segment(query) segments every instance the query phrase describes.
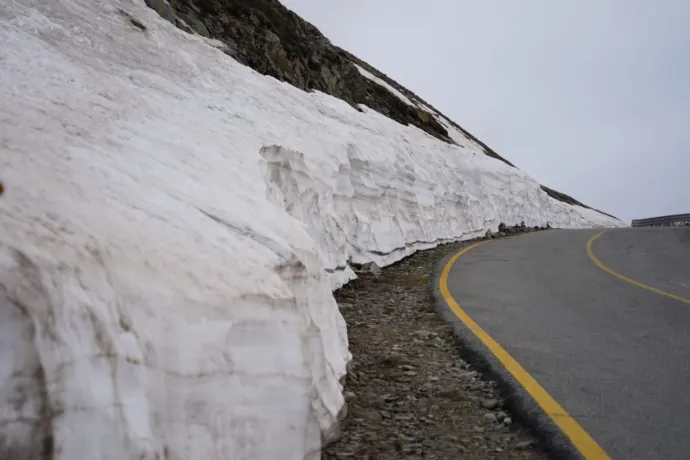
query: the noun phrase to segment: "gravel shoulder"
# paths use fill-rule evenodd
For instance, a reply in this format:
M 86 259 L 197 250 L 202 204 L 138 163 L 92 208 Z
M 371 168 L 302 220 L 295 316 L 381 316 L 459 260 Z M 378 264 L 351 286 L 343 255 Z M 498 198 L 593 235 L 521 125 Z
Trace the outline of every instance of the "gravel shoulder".
M 322 457 L 327 460 L 336 459 L 378 460 L 397 459 L 547 459 L 546 454 L 537 440 L 505 407 L 500 390 L 496 383 L 487 379 L 463 359 L 463 346 L 455 337 L 453 329 L 436 311 L 431 293 L 434 267 L 443 257 L 472 243 L 464 242 L 419 252 L 392 266 L 383 269 L 380 275 L 364 274 L 335 293 L 336 300 L 347 323 L 353 362 L 345 387 L 348 414 L 343 424 L 341 439 L 325 448 Z

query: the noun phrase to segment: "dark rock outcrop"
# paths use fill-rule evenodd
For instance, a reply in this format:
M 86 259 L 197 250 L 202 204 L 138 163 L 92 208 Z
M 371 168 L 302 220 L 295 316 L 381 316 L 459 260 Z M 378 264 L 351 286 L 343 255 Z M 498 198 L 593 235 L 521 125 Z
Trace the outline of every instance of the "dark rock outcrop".
M 410 106 L 382 86 L 362 76 L 353 63 L 353 55 L 335 46 L 312 25 L 303 20 L 276 0 L 173 0 L 169 3 L 164 0 L 146 0 L 147 4 L 168 20 L 184 30 L 192 29 L 201 35 L 217 39 L 225 43 L 229 54 L 242 63 L 261 73 L 289 83 L 305 91 L 318 90 L 346 101 L 356 108 L 363 104 L 405 125 L 413 125 L 446 142 L 452 142 L 445 128 L 429 113 L 419 108 Z M 175 17 L 170 20 L 169 7 L 175 11 Z M 367 66 L 376 74 L 376 70 Z
M 544 185 L 540 185 L 541 189 L 551 197 L 557 200 L 573 205 L 578 205 L 590 209 L 592 209 L 600 213 L 613 218 L 619 220 L 619 219 L 612 215 L 586 205 L 579 201 L 564 193 L 559 192 Z

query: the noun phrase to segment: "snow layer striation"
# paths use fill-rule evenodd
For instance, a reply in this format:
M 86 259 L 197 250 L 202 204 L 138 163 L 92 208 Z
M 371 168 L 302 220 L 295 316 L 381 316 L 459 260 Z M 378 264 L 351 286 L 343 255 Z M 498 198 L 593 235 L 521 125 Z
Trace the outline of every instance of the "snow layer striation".
M 418 106 L 403 94 L 392 86 L 383 80 L 377 77 L 360 66 L 354 63 L 353 64 L 362 76 L 363 76 L 383 87 L 400 99 L 403 102 L 414 107 Z
M 345 326 L 330 292 L 355 276 L 348 264 L 374 261 L 382 266 L 443 241 L 478 236 L 502 222 L 577 227 L 621 225 L 606 216 L 552 200 L 526 174 L 473 150 L 445 144 L 415 128 L 402 126 L 369 109 L 358 112 L 342 101 L 317 92 L 307 93 L 241 66 L 218 49 L 221 44 L 181 32 L 145 6 L 143 0 L 65 0 L 57 1 L 10 0 L 0 3 L 0 174 L 6 190 L 0 201 L 0 458 L 33 459 L 49 453 L 53 459 L 317 459 L 322 442 L 333 436 L 344 406 L 341 383 L 349 357 Z

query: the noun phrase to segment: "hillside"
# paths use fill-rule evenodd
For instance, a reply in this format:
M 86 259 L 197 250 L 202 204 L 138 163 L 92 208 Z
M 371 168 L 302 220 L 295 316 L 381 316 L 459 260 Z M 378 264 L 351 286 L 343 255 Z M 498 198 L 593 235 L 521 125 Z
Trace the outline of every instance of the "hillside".
M 464 147 L 470 142 L 475 150 L 514 166 L 487 145 L 415 94 L 375 68 L 345 50 L 334 45 L 314 27 L 276 0 L 146 0 L 147 4 L 180 29 L 220 40 L 226 45 L 225 52 L 242 63 L 261 73 L 289 83 L 305 91 L 318 90 L 348 102 L 356 109 L 362 104 L 403 124 L 416 126 L 438 139 Z M 554 199 L 570 204 L 588 207 L 580 201 L 543 185 L 541 189 Z
M 0 427 L 2 458 L 103 459 L 316 459 L 324 442 L 334 438 L 346 409 L 341 386 L 350 356 L 345 325 L 331 292 L 356 276 L 351 267 L 370 261 L 385 266 L 421 249 L 480 236 L 504 223 L 564 227 L 617 226 L 621 223 L 595 211 L 553 199 L 527 174 L 493 157 L 445 118 L 401 88 L 397 88 L 416 108 L 378 82 L 374 70 L 360 62 L 361 71 L 336 49 L 344 77 L 318 79 L 324 68 L 294 71 L 307 84 L 340 87 L 342 98 L 266 76 L 244 65 L 254 55 L 284 56 L 280 48 L 260 48 L 277 40 L 255 24 L 235 40 L 220 41 L 178 29 L 139 0 L 62 0 L 58 2 L 14 1 L 0 3 L 0 179 L 5 186 L 0 202 L 0 335 L 5 339 L 0 364 L 0 394 L 6 419 Z M 197 1 L 199 11 L 215 12 L 219 18 L 186 19 L 189 29 L 215 34 L 218 25 L 247 17 L 250 23 L 283 20 L 239 5 L 236 16 L 220 13 L 218 1 Z M 176 2 L 173 23 L 193 8 L 190 2 Z M 316 31 L 304 24 L 306 39 L 322 40 Z M 325 42 L 320 61 L 336 59 Z M 269 40 L 251 45 L 252 37 L 262 35 Z

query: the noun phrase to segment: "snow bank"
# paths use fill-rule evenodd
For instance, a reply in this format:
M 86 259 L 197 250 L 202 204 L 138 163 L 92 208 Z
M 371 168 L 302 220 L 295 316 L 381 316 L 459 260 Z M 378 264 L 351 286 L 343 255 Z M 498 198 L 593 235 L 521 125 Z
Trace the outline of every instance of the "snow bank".
M 180 32 L 137 0 L 68 0 L 46 2 L 11 0 L 0 5 L 0 177 L 7 191 L 0 199 L 0 350 L 1 458 L 35 458 L 43 451 L 53 451 L 53 459 L 316 459 L 323 438 L 331 438 L 343 406 L 340 381 L 349 358 L 345 326 L 330 291 L 353 277 L 348 261 L 388 264 L 414 251 L 447 240 L 477 236 L 503 222 L 575 227 L 620 224 L 606 217 L 552 200 L 525 174 L 485 155 L 439 142 L 416 128 L 404 127 L 368 109 L 361 114 L 343 102 L 320 93 L 308 94 L 238 64 L 217 49 L 220 44 Z

